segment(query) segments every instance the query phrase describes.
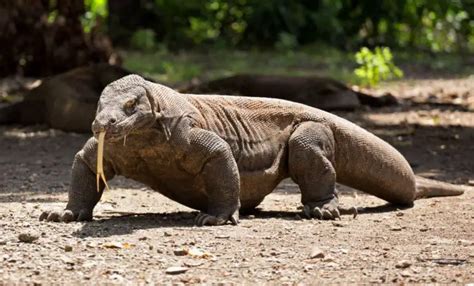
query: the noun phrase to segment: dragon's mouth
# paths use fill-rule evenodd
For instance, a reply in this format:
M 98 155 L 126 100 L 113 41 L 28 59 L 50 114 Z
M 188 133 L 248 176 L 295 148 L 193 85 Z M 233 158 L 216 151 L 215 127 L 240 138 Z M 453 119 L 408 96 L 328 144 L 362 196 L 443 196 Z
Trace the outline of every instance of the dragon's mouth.
M 130 134 L 139 132 L 143 130 L 151 128 L 155 122 L 154 117 L 148 116 L 131 116 L 123 119 L 114 123 L 100 126 L 96 125 L 92 127 L 94 136 L 98 140 L 100 132 L 105 132 L 105 143 L 113 143 L 121 141 L 125 139 Z
M 122 140 L 125 137 L 130 133 L 133 128 L 131 125 L 124 121 L 122 124 L 120 123 L 110 126 L 110 125 L 106 127 L 98 128 L 94 131 L 94 137 L 98 140 L 101 133 L 101 132 L 105 132 L 104 138 L 106 142 L 114 142 Z
M 103 132 L 105 133 L 104 138 L 105 141 L 108 142 L 115 142 L 120 140 L 126 136 L 126 134 L 122 134 L 122 132 L 116 131 L 101 131 L 99 132 L 94 132 L 94 136 L 98 141 L 100 137 L 100 134 Z

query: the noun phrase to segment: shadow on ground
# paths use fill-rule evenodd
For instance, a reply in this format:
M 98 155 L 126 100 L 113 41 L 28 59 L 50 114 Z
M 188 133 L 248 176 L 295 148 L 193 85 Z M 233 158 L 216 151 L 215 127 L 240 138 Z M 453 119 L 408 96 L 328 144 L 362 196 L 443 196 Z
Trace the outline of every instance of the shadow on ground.
M 210 231 L 210 229 L 205 227 L 194 227 L 194 219 L 199 212 L 194 211 L 188 212 L 150 213 L 130 213 L 114 216 L 96 216 L 96 220 L 89 222 L 85 222 L 81 228 L 73 233 L 74 236 L 82 238 L 89 237 L 108 237 L 112 236 L 130 234 L 138 230 L 154 229 L 159 228 L 187 228 L 187 230 L 202 231 Z M 305 219 L 302 211 L 285 211 L 263 210 L 258 208 L 253 211 L 240 216 L 240 221 L 248 221 L 266 219 L 275 219 L 291 221 Z M 358 215 L 399 211 L 408 208 L 389 204 L 379 205 L 380 206 L 358 208 Z

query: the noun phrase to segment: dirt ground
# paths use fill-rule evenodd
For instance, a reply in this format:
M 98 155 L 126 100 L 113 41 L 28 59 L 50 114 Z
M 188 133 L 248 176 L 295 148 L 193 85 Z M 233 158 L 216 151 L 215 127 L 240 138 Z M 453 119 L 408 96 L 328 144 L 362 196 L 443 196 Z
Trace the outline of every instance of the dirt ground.
M 111 284 L 184 283 L 252 284 L 265 282 L 275 284 L 322 283 L 474 283 L 474 191 L 455 197 L 419 200 L 413 208 L 400 210 L 378 199 L 346 188 L 341 195 L 341 202 L 361 208 L 358 217 L 345 216 L 339 221 L 323 221 L 302 219 L 297 185 L 285 180 L 275 192 L 268 196 L 256 213 L 242 217 L 239 226 L 193 227 L 193 219 L 196 212 L 171 201 L 143 186 L 122 178 L 111 180 L 112 191 L 106 193 L 96 209 L 94 222 L 68 224 L 39 222 L 38 218 L 42 210 L 65 207 L 72 159 L 89 135 L 66 133 L 41 127 L 0 126 L 0 285 L 18 283 L 38 284 L 101 283 Z M 403 83 L 385 87 L 405 102 L 397 107 L 341 113 L 345 117 L 365 127 L 390 142 L 406 156 L 417 174 L 456 183 L 474 184 L 474 113 L 470 106 L 473 99 L 474 78 L 459 81 L 440 81 Z

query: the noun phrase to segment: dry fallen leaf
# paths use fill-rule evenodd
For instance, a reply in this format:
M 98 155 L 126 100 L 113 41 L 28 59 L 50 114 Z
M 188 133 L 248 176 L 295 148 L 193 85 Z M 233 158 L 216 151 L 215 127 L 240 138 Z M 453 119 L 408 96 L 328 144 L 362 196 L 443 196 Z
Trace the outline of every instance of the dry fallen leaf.
M 122 243 L 120 242 L 107 242 L 101 245 L 104 246 L 102 247 L 113 249 L 128 249 L 135 246 L 134 244 L 131 244 L 127 242 Z

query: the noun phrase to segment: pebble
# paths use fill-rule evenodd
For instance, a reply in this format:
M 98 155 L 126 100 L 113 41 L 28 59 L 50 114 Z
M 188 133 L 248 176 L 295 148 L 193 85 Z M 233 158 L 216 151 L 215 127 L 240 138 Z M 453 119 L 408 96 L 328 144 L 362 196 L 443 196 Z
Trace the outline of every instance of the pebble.
M 176 266 L 171 266 L 173 267 L 168 267 L 165 272 L 167 274 L 173 274 L 171 275 L 181 274 L 186 272 L 190 269 L 186 267 Z
M 72 246 L 68 245 L 64 246 L 64 251 L 69 252 L 71 252 L 73 250 Z
M 202 265 L 205 263 L 201 260 L 187 260 L 189 261 L 185 261 L 184 264 L 185 265 L 189 267 L 197 267 Z
M 320 249 L 316 247 L 312 247 L 314 248 L 311 250 L 310 258 L 324 258 L 325 256 L 324 252 Z
M 183 256 L 187 255 L 189 251 L 186 249 L 182 248 L 178 248 L 173 250 L 174 255 L 179 256 Z
M 405 270 L 403 271 L 399 274 L 403 277 L 410 277 L 411 275 L 411 273 L 409 271 Z
M 410 267 L 413 264 L 410 261 L 406 260 L 402 260 L 398 262 L 395 266 L 397 268 L 401 268 L 401 269 Z
M 321 261 L 326 262 L 332 263 L 330 262 L 335 262 L 334 258 L 332 257 L 327 257 L 325 258 Z
M 22 233 L 20 234 L 19 234 L 18 238 L 20 242 L 30 243 L 38 239 L 39 237 L 38 235 L 31 233 Z

